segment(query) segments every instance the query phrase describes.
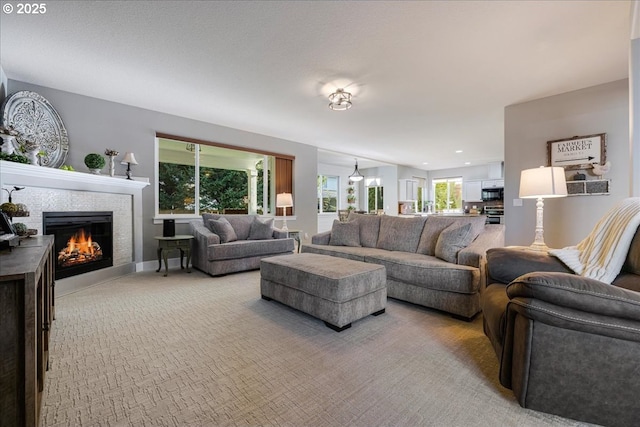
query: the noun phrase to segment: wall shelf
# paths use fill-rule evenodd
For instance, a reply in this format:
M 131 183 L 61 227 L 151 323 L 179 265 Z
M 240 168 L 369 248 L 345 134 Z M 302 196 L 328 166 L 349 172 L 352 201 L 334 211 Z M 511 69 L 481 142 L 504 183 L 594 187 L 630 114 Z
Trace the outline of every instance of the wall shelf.
M 568 196 L 591 195 L 610 195 L 610 180 L 606 179 L 600 179 L 598 180 L 587 180 L 567 181 L 567 188 Z

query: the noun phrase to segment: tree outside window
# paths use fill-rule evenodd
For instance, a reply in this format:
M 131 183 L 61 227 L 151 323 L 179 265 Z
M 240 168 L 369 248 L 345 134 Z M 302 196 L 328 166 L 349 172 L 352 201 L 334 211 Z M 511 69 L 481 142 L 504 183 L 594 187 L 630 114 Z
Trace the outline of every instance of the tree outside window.
M 269 165 L 274 163 L 274 157 L 262 154 L 186 142 L 158 137 L 158 214 L 177 214 L 198 215 L 204 212 L 221 212 L 231 209 L 236 212 L 255 213 L 265 213 L 271 211 L 263 206 L 266 199 L 267 207 L 272 200 L 271 193 L 275 191 L 272 187 Z M 265 172 L 265 162 L 268 168 Z
M 433 180 L 434 202 L 436 212 L 462 212 L 462 177 L 455 177 L 457 178 L 435 179 Z
M 367 186 L 367 202 L 368 212 L 374 213 L 379 210 L 384 209 L 384 189 L 382 185 L 382 179 L 373 177 L 371 178 L 366 178 L 365 183 L 366 188 Z
M 318 213 L 324 213 L 337 212 L 338 206 L 338 199 L 339 177 L 335 176 L 318 175 L 317 180 L 317 189 Z

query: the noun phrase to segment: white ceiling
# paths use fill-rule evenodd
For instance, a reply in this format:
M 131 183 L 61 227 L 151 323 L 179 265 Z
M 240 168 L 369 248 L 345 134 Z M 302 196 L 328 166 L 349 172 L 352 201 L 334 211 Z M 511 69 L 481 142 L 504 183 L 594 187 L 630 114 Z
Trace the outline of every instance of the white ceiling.
M 9 78 L 290 140 L 357 157 L 431 170 L 479 164 L 503 159 L 503 111 L 505 106 L 628 77 L 628 60 L 631 6 L 629 1 L 424 1 L 420 2 L 268 1 L 211 2 L 203 1 L 47 1 L 45 15 L 0 14 L 0 63 Z M 327 95 L 340 86 L 353 93 L 353 109 L 341 112 L 329 111 Z

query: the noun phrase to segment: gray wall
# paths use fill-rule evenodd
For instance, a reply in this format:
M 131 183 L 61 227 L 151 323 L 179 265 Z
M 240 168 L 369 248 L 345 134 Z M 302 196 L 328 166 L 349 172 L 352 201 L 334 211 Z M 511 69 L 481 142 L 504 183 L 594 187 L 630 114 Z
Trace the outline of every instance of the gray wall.
M 120 152 L 119 161 L 126 151 L 133 151 L 139 164 L 132 167 L 134 176 L 149 177 L 151 185 L 143 190 L 143 230 L 144 238 L 143 261 L 155 260 L 157 243 L 152 236 L 162 234 L 161 224 L 154 224 L 153 218 L 155 211 L 154 186 L 158 184 L 154 173 L 154 144 L 156 131 L 164 133 L 280 153 L 295 156 L 294 197 L 296 219 L 287 219 L 289 229 L 298 229 L 310 235 L 317 229 L 316 195 L 317 153 L 316 147 L 189 119 L 102 100 L 9 79 L 8 94 L 23 90 L 34 91 L 45 97 L 59 113 L 69 134 L 69 153 L 66 163 L 81 171 L 87 171 L 83 161 L 86 154 L 93 152 L 103 153 L 106 147 Z M 175 231 L 180 234 L 188 234 L 188 224 L 178 224 Z M 115 173 L 122 175 L 125 167 L 117 164 Z M 280 226 L 280 221 L 276 221 L 276 226 Z
M 628 80 L 625 79 L 576 91 L 505 107 L 505 183 L 506 245 L 528 245 L 533 242 L 535 223 L 535 199 L 523 200 L 523 207 L 514 207 L 513 202 L 518 196 L 521 170 L 547 165 L 547 141 L 581 135 L 606 133 L 608 142 L 607 158 L 612 164 L 611 171 L 603 177 L 611 180 L 611 194 L 607 196 L 577 196 L 545 200 L 544 219 L 545 242 L 551 247 L 562 247 L 576 244 L 588 234 L 598 220 L 611 206 L 630 195 L 630 178 L 631 170 L 629 128 L 629 97 Z M 569 171 L 566 175 L 570 176 L 575 172 Z

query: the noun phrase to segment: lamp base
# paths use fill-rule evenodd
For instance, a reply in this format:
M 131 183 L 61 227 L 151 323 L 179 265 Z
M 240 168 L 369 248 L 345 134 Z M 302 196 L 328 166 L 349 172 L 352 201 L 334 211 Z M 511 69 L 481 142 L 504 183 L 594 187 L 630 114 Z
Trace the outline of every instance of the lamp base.
M 550 249 L 549 248 L 545 243 L 533 242 L 528 248 L 527 246 L 527 250 L 539 252 L 546 252 Z
M 287 232 L 288 232 L 288 229 L 286 219 L 283 219 L 283 222 L 281 230 Z

